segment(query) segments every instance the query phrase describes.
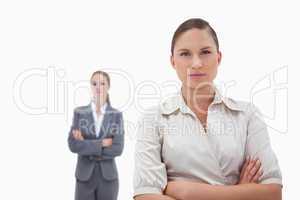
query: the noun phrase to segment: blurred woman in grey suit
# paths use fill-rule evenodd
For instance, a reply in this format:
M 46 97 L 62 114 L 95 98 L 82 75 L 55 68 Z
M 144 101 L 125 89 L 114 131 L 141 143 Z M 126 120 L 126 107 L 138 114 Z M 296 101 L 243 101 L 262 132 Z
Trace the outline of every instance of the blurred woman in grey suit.
M 108 91 L 110 87 L 110 76 L 105 72 L 101 71 L 97 71 L 92 74 L 90 81 L 93 98 L 90 104 L 86 106 L 78 107 L 74 110 L 73 122 L 68 137 L 68 143 L 70 150 L 74 153 L 78 154 L 77 164 L 75 173 L 76 179 L 75 200 L 117 200 L 119 185 L 117 168 L 114 158 L 122 154 L 124 143 L 124 130 L 122 113 L 110 105 L 109 96 Z

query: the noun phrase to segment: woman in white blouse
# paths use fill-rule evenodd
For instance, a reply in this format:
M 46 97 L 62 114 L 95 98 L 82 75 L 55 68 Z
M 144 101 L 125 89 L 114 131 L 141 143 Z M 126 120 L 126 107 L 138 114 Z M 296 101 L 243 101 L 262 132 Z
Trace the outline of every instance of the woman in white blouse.
M 174 199 L 187 200 L 233 200 L 237 199 L 248 200 L 281 200 L 282 179 L 277 159 L 271 147 L 266 125 L 262 119 L 257 108 L 250 103 L 238 101 L 222 96 L 213 83 L 221 58 L 217 36 L 212 27 L 204 20 L 196 18 L 187 20 L 178 27 L 174 34 L 171 46 L 171 63 L 182 83 L 181 90 L 175 95 L 167 99 L 159 105 L 149 109 L 149 112 L 144 113 L 139 123 L 135 153 L 134 190 L 134 199 L 139 200 L 170 200 Z

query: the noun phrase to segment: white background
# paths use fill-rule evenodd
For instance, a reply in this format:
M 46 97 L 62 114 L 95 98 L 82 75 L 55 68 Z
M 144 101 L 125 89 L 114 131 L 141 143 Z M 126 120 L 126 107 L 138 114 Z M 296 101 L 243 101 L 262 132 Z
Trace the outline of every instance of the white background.
M 120 178 L 119 200 L 130 199 L 132 194 L 133 157 L 135 138 L 135 128 L 137 120 L 143 108 L 156 103 L 170 93 L 176 90 L 177 77 L 169 62 L 171 36 L 178 25 L 190 17 L 200 17 L 209 21 L 218 34 L 223 57 L 216 83 L 231 85 L 226 94 L 234 98 L 254 102 L 261 110 L 266 117 L 273 148 L 279 160 L 283 176 L 283 197 L 288 200 L 299 199 L 297 183 L 299 179 L 299 136 L 297 115 L 299 111 L 298 85 L 299 51 L 299 26 L 296 1 L 211 1 L 102 1 L 56 1 L 17 1 L 0 1 L 0 48 L 1 94 L 0 185 L 0 199 L 73 199 L 75 182 L 74 174 L 76 161 L 76 155 L 70 152 L 67 145 L 67 137 L 70 126 L 73 107 L 89 104 L 90 94 L 87 84 L 92 72 L 99 69 L 104 69 L 111 73 L 111 86 L 110 95 L 113 106 L 123 111 L 126 124 L 126 142 L 123 155 L 117 159 Z M 140 94 L 150 94 L 150 98 Z

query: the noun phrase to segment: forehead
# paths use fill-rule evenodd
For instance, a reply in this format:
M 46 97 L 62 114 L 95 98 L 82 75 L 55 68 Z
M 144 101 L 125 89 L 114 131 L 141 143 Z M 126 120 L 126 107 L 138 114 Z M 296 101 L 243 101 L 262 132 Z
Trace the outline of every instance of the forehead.
M 106 77 L 102 74 L 98 73 L 94 75 L 93 76 L 91 80 L 96 81 L 107 81 Z
M 215 45 L 214 41 L 212 37 L 207 29 L 200 29 L 194 28 L 182 33 L 177 39 L 174 48 L 177 49 L 185 48 L 186 49 L 191 49 L 195 48 L 197 49 L 205 47 L 214 47 Z

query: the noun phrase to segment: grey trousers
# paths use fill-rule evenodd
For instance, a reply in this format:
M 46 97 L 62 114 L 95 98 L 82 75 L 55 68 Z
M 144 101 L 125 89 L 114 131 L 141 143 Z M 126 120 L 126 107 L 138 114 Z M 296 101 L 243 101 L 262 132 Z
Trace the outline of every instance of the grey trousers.
M 76 200 L 117 200 L 118 193 L 119 187 L 119 183 L 118 179 L 112 180 L 106 180 L 103 176 L 99 164 L 96 164 L 93 173 L 91 177 L 88 181 L 84 181 L 76 180 L 75 199 Z

